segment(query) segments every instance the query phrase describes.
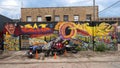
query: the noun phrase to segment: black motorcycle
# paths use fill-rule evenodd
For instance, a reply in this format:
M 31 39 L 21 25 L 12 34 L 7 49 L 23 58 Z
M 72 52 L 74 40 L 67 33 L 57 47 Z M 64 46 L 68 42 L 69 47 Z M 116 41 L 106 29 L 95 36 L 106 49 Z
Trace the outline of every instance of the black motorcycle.
M 69 51 L 73 53 L 77 53 L 78 51 L 76 48 L 78 45 L 69 40 L 65 41 L 64 44 L 67 52 L 68 51 Z M 66 44 L 66 42 L 67 42 L 67 43 Z
M 63 54 L 65 51 L 65 47 L 63 43 L 61 42 L 57 42 L 53 44 L 51 48 L 52 54 L 53 55 L 56 53 L 59 55 Z
M 37 50 L 38 53 L 41 53 L 42 51 L 42 46 L 31 46 L 30 45 L 29 50 L 27 53 L 28 58 L 33 58 L 35 55 Z

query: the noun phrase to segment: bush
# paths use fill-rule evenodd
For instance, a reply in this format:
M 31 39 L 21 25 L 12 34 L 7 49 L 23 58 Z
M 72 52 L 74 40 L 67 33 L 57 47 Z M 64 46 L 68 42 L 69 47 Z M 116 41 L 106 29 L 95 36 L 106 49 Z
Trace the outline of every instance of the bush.
M 104 43 L 100 44 L 102 45 L 98 45 L 95 47 L 95 51 L 98 51 L 103 52 L 107 49 Z
M 81 49 L 78 45 L 75 49 L 78 51 L 81 51 Z
M 84 46 L 77 46 L 75 49 L 78 51 L 86 51 L 88 49 Z

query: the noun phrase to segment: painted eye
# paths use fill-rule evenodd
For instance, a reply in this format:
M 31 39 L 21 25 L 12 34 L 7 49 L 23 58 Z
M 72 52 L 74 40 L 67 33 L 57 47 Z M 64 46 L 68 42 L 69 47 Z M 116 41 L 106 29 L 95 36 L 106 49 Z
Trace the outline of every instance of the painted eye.
M 65 35 L 70 35 L 71 31 L 70 27 L 67 27 L 65 30 Z

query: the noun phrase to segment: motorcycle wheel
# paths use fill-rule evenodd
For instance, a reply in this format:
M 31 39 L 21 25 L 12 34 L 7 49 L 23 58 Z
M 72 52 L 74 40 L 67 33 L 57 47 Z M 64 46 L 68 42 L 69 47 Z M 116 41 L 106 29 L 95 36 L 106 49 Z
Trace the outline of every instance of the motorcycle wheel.
M 27 57 L 29 58 L 33 58 L 34 57 L 32 53 L 31 55 L 29 51 Z
M 33 58 L 33 55 L 29 55 L 28 58 Z
M 64 54 L 65 50 L 66 49 L 62 49 L 61 51 L 60 49 L 60 54 Z
M 55 54 L 55 52 L 58 53 L 55 51 L 51 51 L 53 57 Z
M 45 57 L 48 57 L 50 53 L 50 51 L 45 51 Z
M 78 52 L 75 48 L 74 50 L 73 48 L 72 53 L 76 54 Z

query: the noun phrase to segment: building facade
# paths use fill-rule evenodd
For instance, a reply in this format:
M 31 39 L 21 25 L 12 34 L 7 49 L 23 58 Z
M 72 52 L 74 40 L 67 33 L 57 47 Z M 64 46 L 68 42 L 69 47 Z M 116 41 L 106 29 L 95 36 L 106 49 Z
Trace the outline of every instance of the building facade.
M 100 16 L 99 21 L 117 21 L 118 23 L 118 32 L 120 32 L 120 17 L 101 17 Z
M 37 8 L 21 8 L 21 21 L 24 22 L 37 22 L 46 21 L 44 22 L 49 21 L 92 21 L 93 19 L 93 6 L 78 6 L 76 7 L 51 7 Z M 98 20 L 98 6 L 95 6 L 95 14 L 94 12 L 95 16 L 95 20 Z
M 120 21 L 120 17 L 101 17 L 100 16 L 99 21 Z

